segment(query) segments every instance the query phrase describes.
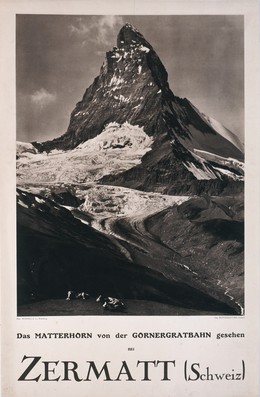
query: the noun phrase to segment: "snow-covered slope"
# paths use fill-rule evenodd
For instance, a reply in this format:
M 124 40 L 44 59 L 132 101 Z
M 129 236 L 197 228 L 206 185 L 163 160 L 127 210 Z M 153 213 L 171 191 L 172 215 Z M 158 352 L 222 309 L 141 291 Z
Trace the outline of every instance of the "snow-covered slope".
M 173 205 L 178 205 L 190 198 L 186 196 L 170 196 L 157 193 L 149 193 L 127 188 L 111 186 L 102 186 L 96 185 L 84 191 L 79 189 L 75 192 L 80 199 L 84 198 L 84 202 L 77 208 L 80 210 L 102 218 L 107 217 L 112 215 L 113 217 L 136 216 L 138 215 L 147 216 L 151 214 Z
M 30 144 L 17 142 L 17 175 L 19 183 L 60 183 L 85 183 L 97 181 L 107 175 L 117 175 L 132 168 L 141 163 L 142 157 L 152 148 L 153 138 L 148 136 L 139 126 L 132 126 L 127 122 L 122 125 L 114 122 L 107 125 L 102 133 L 94 138 L 80 144 L 74 150 L 64 151 L 55 149 L 48 153 L 44 152 L 40 153 Z M 192 151 L 186 148 L 185 152 L 179 153 L 180 157 L 180 162 L 197 180 L 228 179 L 236 181 L 243 180 L 243 163 L 233 158 L 227 158 L 208 152 L 195 149 Z M 181 147 L 177 140 L 172 140 L 171 144 L 177 154 Z
M 30 153 L 34 154 L 38 153 L 38 150 L 30 143 L 18 141 L 15 143 L 17 144 L 16 149 L 17 149 L 17 153 L 16 153 L 18 157 L 22 156 L 23 155 L 27 156 L 29 152 Z
M 213 118 L 204 114 L 205 113 L 201 113 L 204 119 L 208 124 L 210 126 L 218 133 L 232 143 L 242 152 L 244 152 L 244 148 L 242 144 L 236 135 L 229 130 L 225 127 L 219 122 Z
M 40 182 L 61 182 L 65 183 L 80 182 L 88 182 L 95 181 L 108 174 L 113 174 L 121 172 L 133 167 L 140 163 L 141 159 L 145 153 L 151 149 L 153 139 L 144 133 L 143 129 L 136 126 L 132 126 L 127 122 L 122 125 L 115 123 L 108 124 L 100 135 L 81 144 L 71 151 L 54 150 L 48 153 L 44 152 L 42 153 L 32 152 L 30 144 L 24 144 L 19 142 L 17 146 L 17 173 L 18 181 L 27 183 Z
M 189 151 L 192 160 L 184 162 L 185 167 L 195 176 L 197 180 L 203 180 L 218 179 L 222 180 L 228 177 L 228 179 L 235 181 L 244 181 L 244 163 L 232 158 L 226 158 L 209 152 L 198 150 L 194 148 L 193 152 Z

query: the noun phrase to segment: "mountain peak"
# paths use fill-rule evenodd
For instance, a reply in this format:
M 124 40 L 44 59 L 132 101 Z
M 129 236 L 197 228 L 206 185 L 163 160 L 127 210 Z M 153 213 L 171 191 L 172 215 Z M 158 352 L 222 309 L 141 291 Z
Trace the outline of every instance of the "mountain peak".
M 168 149 L 167 153 L 171 152 L 172 161 L 170 169 L 175 161 L 182 163 L 181 168 L 188 171 L 191 178 L 202 179 L 216 179 L 229 178 L 236 180 L 241 180 L 241 167 L 236 160 L 241 161 L 243 157 L 240 147 L 233 135 L 216 121 L 200 113 L 188 100 L 176 97 L 169 87 L 167 71 L 153 48 L 133 25 L 127 23 L 120 29 L 117 40 L 119 44 L 106 54 L 106 59 L 101 68 L 100 73 L 95 79 L 92 85 L 86 90 L 82 99 L 76 106 L 71 115 L 70 123 L 66 133 L 52 141 L 48 141 L 41 144 L 33 143 L 39 151 L 50 151 L 54 149 L 72 149 L 80 144 L 101 134 L 109 123 L 115 123 L 122 125 L 127 122 L 133 126 L 142 127 L 147 135 L 152 136 L 154 140 L 154 147 L 159 149 L 158 159 L 161 155 L 160 149 L 162 139 L 166 139 L 168 143 Z M 226 158 L 231 158 L 232 165 L 227 169 Z M 163 134 L 167 134 L 166 138 L 162 138 Z
M 129 29 L 130 29 L 134 32 L 138 32 L 139 33 L 137 29 L 131 24 L 127 22 L 122 28 Z
M 126 23 L 121 29 L 119 32 L 117 39 L 117 45 L 119 48 L 132 45 L 142 44 L 149 48 L 150 49 L 152 48 L 150 44 L 146 41 L 142 34 L 132 25 L 130 23 Z

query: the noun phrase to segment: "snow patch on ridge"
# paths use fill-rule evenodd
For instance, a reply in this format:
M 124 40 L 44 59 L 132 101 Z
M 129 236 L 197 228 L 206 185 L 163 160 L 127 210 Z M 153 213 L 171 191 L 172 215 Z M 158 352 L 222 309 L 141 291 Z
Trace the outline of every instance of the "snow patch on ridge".
M 116 85 L 120 85 L 124 83 L 124 79 L 122 77 L 118 77 L 114 75 L 113 75 L 108 86 L 111 87 L 109 86 Z
M 142 45 L 139 47 L 142 52 L 148 53 L 150 50 L 149 48 L 143 45 Z
M 236 170 L 242 174 L 243 176 L 244 172 L 244 163 L 233 158 L 229 157 L 228 158 L 217 155 L 209 152 L 196 149 L 194 149 L 194 152 L 204 159 L 208 161 L 210 161 L 218 163 L 218 164 L 230 167 Z
M 125 103 L 129 103 L 131 100 L 130 98 L 127 98 L 120 94 L 119 96 L 114 96 L 114 99 L 119 100 L 121 102 Z
M 17 156 L 20 156 L 24 154 L 22 153 L 30 153 L 34 154 L 38 153 L 38 150 L 30 143 L 25 142 L 17 141 L 16 146 L 16 152 Z
M 184 166 L 199 180 L 222 179 L 226 177 L 232 180 L 239 181 L 244 181 L 244 164 L 235 159 L 231 158 L 227 158 L 204 151 L 200 150 L 194 149 L 194 152 L 189 151 L 195 161 L 194 162 L 190 161 L 183 162 Z
M 217 177 L 211 170 L 204 166 L 206 165 L 202 163 L 202 168 L 196 167 L 195 163 L 189 162 L 188 163 L 184 163 L 185 167 L 199 180 L 204 180 L 217 179 Z

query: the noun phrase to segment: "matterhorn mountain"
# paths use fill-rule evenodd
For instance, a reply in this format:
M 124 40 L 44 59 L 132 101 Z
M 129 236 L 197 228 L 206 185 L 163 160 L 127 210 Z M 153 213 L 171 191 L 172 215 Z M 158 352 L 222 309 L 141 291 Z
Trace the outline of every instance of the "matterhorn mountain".
M 243 181 L 243 148 L 237 137 L 219 123 L 201 113 L 190 101 L 176 97 L 169 88 L 167 72 L 153 48 L 133 26 L 127 24 L 118 33 L 117 46 L 107 53 L 99 75 L 85 93 L 82 100 L 77 104 L 71 115 L 70 123 L 65 134 L 51 141 L 33 144 L 37 152 L 55 155 L 52 162 L 48 159 L 41 159 L 46 163 L 45 176 L 48 168 L 50 180 L 62 180 L 70 182 L 87 182 L 91 180 L 145 190 L 167 192 L 172 194 L 193 193 L 217 189 L 222 191 L 226 186 L 226 181 Z M 79 157 L 91 157 L 90 148 L 93 156 L 101 164 L 107 163 L 108 169 L 104 167 L 101 173 L 89 172 L 89 161 L 77 171 L 74 162 L 79 162 Z M 118 149 L 125 159 L 132 158 L 136 152 L 136 143 L 142 150 L 141 162 L 139 152 L 136 165 L 131 161 L 118 161 L 114 153 L 110 156 L 111 149 Z M 57 172 L 53 164 L 59 162 L 63 163 L 69 150 L 72 155 L 70 165 L 74 172 L 67 171 Z M 30 171 L 39 177 L 40 172 L 34 162 L 37 158 L 30 157 Z M 26 162 L 22 162 L 22 172 L 24 180 L 30 178 L 27 172 Z M 215 183 L 205 183 L 201 188 L 200 181 L 215 180 Z M 106 154 L 110 161 L 103 159 Z M 99 142 L 98 148 L 95 142 Z
M 167 71 L 150 43 L 131 24 L 125 24 L 117 36 L 117 46 L 107 53 L 99 74 L 72 111 L 68 129 L 63 135 L 46 142 L 17 143 L 18 219 L 18 252 L 21 256 L 19 284 L 20 303 L 26 303 L 31 295 L 46 299 L 61 296 L 67 289 L 88 287 L 94 295 L 99 290 L 125 298 L 160 302 L 171 306 L 170 314 L 175 306 L 199 315 L 206 312 L 243 313 L 243 146 L 236 136 L 217 121 L 199 111 L 188 99 L 176 97 L 169 87 Z M 34 279 L 28 276 L 31 262 L 36 263 Z M 34 248 L 29 248 L 29 241 L 34 241 Z

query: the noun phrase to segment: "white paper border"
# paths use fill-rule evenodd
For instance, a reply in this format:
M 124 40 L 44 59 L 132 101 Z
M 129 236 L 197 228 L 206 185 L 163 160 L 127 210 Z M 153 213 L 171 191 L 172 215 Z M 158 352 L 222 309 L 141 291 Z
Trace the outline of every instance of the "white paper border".
M 147 0 L 137 1 L 40 1 L 2 1 L 0 3 L 0 47 L 3 57 L 0 68 L 1 88 L 1 142 L 4 154 L 1 158 L 1 170 L 0 174 L 2 190 L 1 195 L 1 228 L 2 312 L 2 345 L 3 397 L 30 396 L 42 396 L 48 394 L 49 388 L 55 385 L 37 384 L 35 393 L 31 394 L 31 384 L 19 385 L 21 394 L 16 394 L 14 381 L 17 377 L 14 367 L 14 357 L 27 348 L 26 342 L 18 344 L 15 338 L 16 332 L 27 329 L 60 329 L 69 328 L 79 330 L 84 328 L 86 321 L 92 330 L 106 330 L 112 333 L 116 330 L 121 331 L 139 329 L 154 330 L 156 324 L 158 329 L 163 330 L 173 324 L 175 329 L 210 329 L 221 332 L 225 330 L 243 330 L 247 337 L 241 346 L 247 362 L 247 397 L 255 396 L 258 379 L 258 352 L 259 319 L 259 82 L 258 5 L 256 0 L 232 1 L 151 1 Z M 93 317 L 79 318 L 71 325 L 71 318 L 23 319 L 16 319 L 16 265 L 15 154 L 15 138 L 16 134 L 15 111 L 15 14 L 66 14 L 77 15 L 81 14 L 98 15 L 163 15 L 167 14 L 182 15 L 222 15 L 244 15 L 245 21 L 245 137 L 246 159 L 246 253 L 245 267 L 246 271 L 245 292 L 245 301 L 246 313 L 244 317 L 173 317 L 164 317 L 157 321 L 155 317 L 140 318 L 124 317 L 123 322 L 117 317 L 109 319 Z M 141 340 L 135 342 L 136 349 L 149 356 L 150 351 L 159 348 L 158 343 L 151 342 L 147 343 Z M 118 383 L 111 386 L 111 395 L 119 395 L 123 390 L 126 397 L 134 395 L 131 388 Z M 158 389 L 145 387 L 142 383 L 140 387 L 140 395 L 158 395 Z M 103 393 L 100 381 L 92 390 L 92 396 L 99 397 L 110 393 Z M 118 346 L 124 349 L 125 345 L 118 343 L 113 347 L 105 346 L 109 354 L 120 358 L 120 354 L 113 350 Z M 49 394 L 67 396 L 68 386 L 57 384 L 58 394 Z M 226 345 L 230 356 L 237 353 L 236 346 L 232 341 Z M 175 381 L 172 395 L 185 396 Z M 97 358 L 104 353 L 97 353 L 96 345 L 92 344 L 87 347 Z M 191 347 L 194 354 L 198 354 L 197 350 L 206 347 L 198 342 Z M 79 397 L 86 395 L 84 388 L 78 385 L 76 390 Z M 212 396 L 219 395 L 220 390 L 211 387 Z M 66 346 L 67 351 L 72 353 L 75 344 Z M 168 349 L 168 342 L 160 345 L 160 350 Z M 196 396 L 201 395 L 203 389 L 197 388 Z M 238 384 L 238 393 L 243 393 L 243 388 Z M 57 354 L 62 354 L 61 346 L 57 347 Z M 219 362 L 218 351 L 215 351 L 217 363 Z M 47 347 L 43 342 L 39 350 Z M 55 349 L 49 341 L 48 348 Z M 207 394 L 208 383 L 205 387 L 205 397 Z M 244 396 L 235 393 L 234 397 Z M 35 349 L 40 346 L 38 340 Z M 205 358 L 209 357 L 205 350 Z M 181 348 L 177 355 L 181 355 Z M 233 394 L 225 394 L 229 397 Z

